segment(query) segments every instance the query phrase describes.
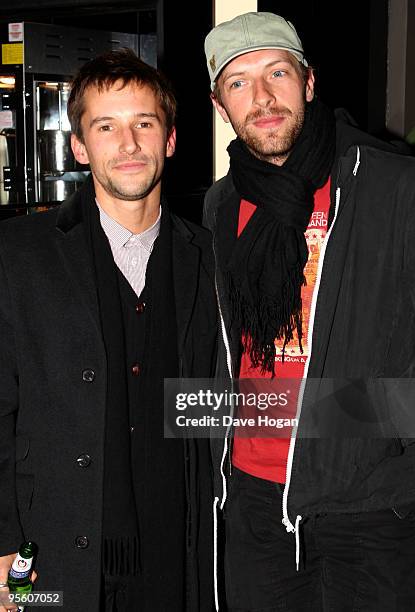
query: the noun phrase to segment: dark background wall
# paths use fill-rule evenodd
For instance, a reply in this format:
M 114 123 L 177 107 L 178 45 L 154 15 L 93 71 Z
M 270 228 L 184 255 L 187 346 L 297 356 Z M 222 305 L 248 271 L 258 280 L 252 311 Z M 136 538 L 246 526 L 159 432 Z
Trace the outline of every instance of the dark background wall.
M 317 92 L 321 99 L 332 107 L 346 107 L 361 127 L 373 133 L 383 134 L 385 121 L 387 50 L 387 28 L 388 0 L 349 0 L 343 3 L 331 0 L 308 0 L 304 2 L 297 2 L 290 0 L 258 0 L 258 10 L 274 12 L 283 16 L 293 22 L 302 40 L 308 61 L 315 68 L 317 83 Z
M 160 56 L 160 66 L 173 82 L 178 97 L 178 110 L 177 131 L 178 137 L 176 154 L 167 166 L 166 185 L 172 204 L 176 210 L 189 218 L 200 221 L 204 194 L 212 182 L 213 169 L 212 146 L 212 110 L 210 98 L 210 88 L 203 47 L 204 38 L 212 26 L 212 10 L 210 0 L 195 3 L 188 0 L 177 2 L 166 0 L 160 6 L 160 17 L 159 21 L 162 25 Z

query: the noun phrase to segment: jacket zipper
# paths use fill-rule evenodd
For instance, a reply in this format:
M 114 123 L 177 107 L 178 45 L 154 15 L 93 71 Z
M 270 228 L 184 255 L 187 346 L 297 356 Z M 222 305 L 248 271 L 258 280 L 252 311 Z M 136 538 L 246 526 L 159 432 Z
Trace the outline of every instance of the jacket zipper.
M 296 559 L 297 571 L 299 564 L 299 539 L 298 528 L 302 517 L 297 516 L 294 526 L 289 519 L 287 506 L 289 489 L 291 481 L 292 469 L 298 425 L 301 412 L 305 387 L 312 351 L 312 340 L 317 301 L 321 280 L 324 260 L 328 243 L 337 218 L 340 202 L 340 196 L 341 192 L 340 187 L 337 187 L 336 194 L 335 211 L 333 221 L 327 233 L 322 249 L 319 262 L 315 287 L 312 298 L 308 335 L 308 339 L 309 355 L 306 363 L 297 403 L 297 425 L 293 431 L 294 435 L 290 441 L 287 463 L 286 476 L 286 483 L 283 494 L 282 507 L 283 517 L 282 521 L 286 528 L 287 532 L 294 532 L 296 535 Z M 356 148 L 356 161 L 352 173 L 356 178 L 361 161 L 361 155 L 359 145 Z M 340 174 L 340 166 L 336 177 L 338 182 Z
M 213 535 L 214 555 L 214 590 L 215 608 L 217 612 L 219 611 L 218 585 L 217 580 L 217 509 L 218 503 L 221 510 L 223 509 L 227 495 L 227 488 L 226 477 L 224 473 L 224 465 L 228 451 L 228 437 L 231 426 L 230 424 L 225 433 L 223 452 L 220 467 L 220 471 L 222 478 L 222 484 L 223 490 L 222 499 L 220 502 L 219 497 L 215 496 L 213 506 L 213 522 L 214 531 Z M 229 340 L 227 334 L 222 312 L 217 282 L 216 263 L 215 264 L 215 288 L 219 312 L 222 339 L 225 347 L 227 364 L 228 371 L 232 386 L 233 376 L 232 359 L 230 349 Z M 216 257 L 215 238 L 212 243 L 215 261 L 217 261 Z M 215 216 L 215 225 L 216 223 L 216 214 Z
M 226 351 L 226 359 L 228 372 L 232 386 L 233 382 L 233 367 L 229 341 L 223 316 L 218 287 L 217 276 L 217 265 L 215 264 L 215 289 L 217 300 L 219 313 L 221 334 L 223 343 Z M 220 509 L 222 510 L 226 501 L 227 493 L 226 477 L 223 468 L 228 450 L 228 441 L 229 433 L 231 429 L 231 424 L 227 428 L 224 443 L 224 447 L 220 469 L 222 477 L 223 491 L 222 499 L 220 503 Z M 212 243 L 213 252 L 215 261 L 217 263 L 217 254 L 215 240 L 214 236 Z M 215 227 L 217 222 L 217 217 L 215 212 Z
M 312 351 L 312 340 L 317 300 L 319 291 L 325 255 L 328 243 L 337 218 L 340 201 L 340 188 L 336 188 L 336 200 L 334 218 L 323 245 L 319 261 L 315 288 L 313 293 L 311 307 L 307 342 L 308 340 L 309 353 L 305 367 L 302 381 L 301 382 L 297 404 L 296 426 L 293 430 L 293 436 L 291 437 L 288 455 L 286 473 L 286 482 L 283 495 L 282 504 L 283 517 L 282 521 L 286 528 L 287 532 L 291 532 L 295 534 L 296 540 L 296 567 L 298 572 L 299 566 L 299 554 L 300 550 L 299 537 L 299 524 L 302 519 L 301 515 L 297 516 L 294 524 L 289 520 L 287 503 L 289 490 L 291 481 L 292 469 L 296 440 L 296 434 L 301 413 L 302 405 L 308 372 Z M 358 155 L 360 158 L 360 152 L 358 149 Z

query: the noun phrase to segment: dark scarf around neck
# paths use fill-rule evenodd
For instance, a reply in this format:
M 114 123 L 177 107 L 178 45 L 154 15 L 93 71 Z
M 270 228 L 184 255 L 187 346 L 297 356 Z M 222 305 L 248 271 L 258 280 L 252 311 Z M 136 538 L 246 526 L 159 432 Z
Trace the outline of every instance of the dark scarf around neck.
M 92 180 L 81 190 L 83 214 L 87 239 L 92 257 L 95 276 L 102 332 L 107 358 L 106 421 L 104 460 L 103 529 L 103 568 L 105 573 L 118 575 L 138 573 L 140 563 L 138 542 L 139 538 L 130 455 L 129 412 L 123 318 L 116 266 L 108 240 L 101 226 Z
M 235 244 L 225 275 L 233 320 L 241 330 L 244 346 L 254 367 L 260 366 L 263 373 L 275 371 L 275 339 L 283 340 L 283 359 L 286 344 L 293 339 L 293 331 L 297 331 L 299 346 L 302 351 L 302 315 L 301 286 L 305 283 L 304 268 L 308 258 L 308 251 L 304 234 L 307 228 L 314 206 L 314 192 L 324 185 L 330 173 L 335 153 L 335 125 L 334 114 L 318 100 L 306 104 L 303 128 L 287 160 L 280 166 L 261 160 L 253 155 L 239 138 L 231 142 L 228 148 L 232 179 L 240 198 L 254 204 L 257 209 Z

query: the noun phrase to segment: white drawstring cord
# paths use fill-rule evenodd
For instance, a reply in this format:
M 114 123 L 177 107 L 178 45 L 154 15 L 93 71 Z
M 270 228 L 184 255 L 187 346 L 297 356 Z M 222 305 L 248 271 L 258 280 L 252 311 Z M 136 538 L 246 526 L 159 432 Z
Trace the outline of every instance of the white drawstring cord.
M 356 162 L 354 167 L 353 174 L 355 177 L 357 174 L 358 168 L 360 164 L 360 150 L 358 146 L 357 149 L 357 155 Z
M 215 608 L 217 612 L 219 611 L 218 591 L 217 576 L 217 505 L 219 501 L 219 497 L 215 497 L 213 508 L 214 537 L 214 588 Z
M 298 421 L 301 414 L 302 400 L 305 384 L 305 380 L 308 374 L 308 370 L 312 347 L 312 337 L 317 299 L 321 278 L 323 264 L 328 241 L 337 218 L 339 208 L 341 192 L 339 186 L 336 190 L 336 201 L 334 218 L 331 226 L 326 236 L 319 259 L 316 283 L 312 298 L 310 319 L 309 322 L 308 336 L 309 356 L 307 360 L 301 385 L 296 417 Z M 283 496 L 283 517 L 282 522 L 286 528 L 287 533 L 295 532 L 296 546 L 296 568 L 299 572 L 300 551 L 299 524 L 302 519 L 301 515 L 297 515 L 294 526 L 288 518 L 288 493 L 291 482 L 291 473 L 296 437 L 291 439 L 288 458 L 286 476 L 286 484 Z M 356 177 L 360 163 L 360 150 L 357 146 L 357 154 L 355 166 L 352 174 Z
M 296 549 L 296 570 L 299 571 L 300 551 L 299 527 L 299 524 L 302 519 L 302 515 L 297 515 L 295 522 L 295 525 L 292 525 L 288 518 L 282 518 L 282 522 L 286 528 L 287 533 L 295 533 Z
M 295 523 L 295 529 L 296 549 L 296 568 L 297 572 L 299 571 L 300 553 L 300 547 L 299 528 L 299 524 L 302 519 L 301 515 L 297 515 Z

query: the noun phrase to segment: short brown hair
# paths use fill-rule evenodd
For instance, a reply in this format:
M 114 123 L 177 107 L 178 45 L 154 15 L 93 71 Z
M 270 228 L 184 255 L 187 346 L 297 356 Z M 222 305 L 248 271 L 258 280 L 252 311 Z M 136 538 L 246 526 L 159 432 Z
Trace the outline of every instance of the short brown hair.
M 68 102 L 67 112 L 72 132 L 82 141 L 82 133 L 81 120 L 85 111 L 84 102 L 85 91 L 90 87 L 95 87 L 100 91 L 111 87 L 118 81 L 122 81 L 122 88 L 131 83 L 149 86 L 158 98 L 166 119 L 167 134 L 171 133 L 175 123 L 177 104 L 171 85 L 164 75 L 138 58 L 132 50 L 127 48 L 123 48 L 107 52 L 89 61 L 81 67 L 71 84 L 71 90 Z

